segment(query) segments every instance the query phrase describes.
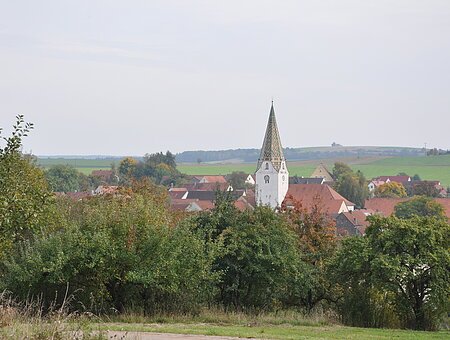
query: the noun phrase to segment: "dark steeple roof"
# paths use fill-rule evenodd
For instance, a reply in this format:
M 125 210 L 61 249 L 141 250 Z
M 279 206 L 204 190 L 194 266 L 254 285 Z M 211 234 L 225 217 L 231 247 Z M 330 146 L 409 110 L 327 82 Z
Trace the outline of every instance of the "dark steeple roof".
M 285 160 L 283 152 L 280 138 L 275 116 L 274 108 L 272 103 L 269 118 L 264 139 L 263 144 L 258 162 L 257 169 L 261 167 L 262 162 L 267 161 L 271 161 L 275 169 L 279 171 L 281 166 L 281 162 Z

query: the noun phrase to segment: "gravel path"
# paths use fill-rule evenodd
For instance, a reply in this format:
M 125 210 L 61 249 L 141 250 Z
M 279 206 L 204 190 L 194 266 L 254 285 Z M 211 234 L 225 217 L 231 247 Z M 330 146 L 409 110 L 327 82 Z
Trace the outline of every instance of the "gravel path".
M 113 340 L 179 340 L 183 339 L 192 340 L 230 340 L 243 339 L 241 338 L 233 337 L 215 336 L 195 335 L 179 334 L 163 333 L 141 332 L 110 331 L 108 331 L 108 339 Z M 257 340 L 256 338 L 252 340 Z

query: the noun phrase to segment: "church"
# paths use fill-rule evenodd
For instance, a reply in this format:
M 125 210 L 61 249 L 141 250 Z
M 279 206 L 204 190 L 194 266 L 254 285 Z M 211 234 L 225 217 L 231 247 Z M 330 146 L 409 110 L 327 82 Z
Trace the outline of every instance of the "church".
M 261 205 L 267 205 L 273 208 L 280 207 L 288 191 L 289 183 L 289 175 L 283 151 L 272 101 L 268 122 L 262 147 L 259 159 L 257 165 L 255 187 L 255 194 L 256 204 Z
M 289 178 L 289 173 L 283 151 L 274 109 L 272 102 L 268 121 L 263 143 L 257 165 L 255 176 L 255 201 L 256 205 L 261 205 L 268 206 L 275 209 L 285 203 L 286 207 L 291 207 L 295 202 L 299 202 L 307 209 L 311 209 L 315 204 L 319 203 L 326 213 L 334 217 L 341 213 L 355 210 L 355 204 L 349 201 L 336 192 L 331 186 L 327 185 L 326 178 L 324 175 L 327 171 L 322 164 L 315 170 L 320 172 L 315 177 L 321 177 L 324 181 L 320 182 L 290 183 Z

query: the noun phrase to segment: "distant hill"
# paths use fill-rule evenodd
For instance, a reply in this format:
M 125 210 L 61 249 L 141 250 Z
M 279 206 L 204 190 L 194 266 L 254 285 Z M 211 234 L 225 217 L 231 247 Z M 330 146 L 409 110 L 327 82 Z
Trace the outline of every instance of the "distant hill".
M 285 148 L 284 153 L 286 158 L 291 161 L 300 160 L 328 159 L 333 158 L 356 157 L 385 156 L 383 157 L 406 156 L 420 156 L 425 154 L 424 149 L 405 147 L 388 147 L 366 146 L 335 146 L 331 147 L 319 147 L 297 148 Z M 205 151 L 186 151 L 176 154 L 176 159 L 177 163 L 190 163 L 229 162 L 234 163 L 239 162 L 256 162 L 259 156 L 260 149 L 231 149 L 229 150 Z

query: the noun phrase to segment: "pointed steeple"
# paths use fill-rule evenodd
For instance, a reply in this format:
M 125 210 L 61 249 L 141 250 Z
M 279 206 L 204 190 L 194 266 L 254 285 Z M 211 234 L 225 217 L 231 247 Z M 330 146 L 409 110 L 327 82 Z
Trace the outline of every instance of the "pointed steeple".
M 274 112 L 273 102 L 272 100 L 272 104 L 269 117 L 265 135 L 260 155 L 258 161 L 257 170 L 261 167 L 262 162 L 266 161 L 270 161 L 275 169 L 279 171 L 281 166 L 281 162 L 285 160 L 282 148 L 281 142 Z

